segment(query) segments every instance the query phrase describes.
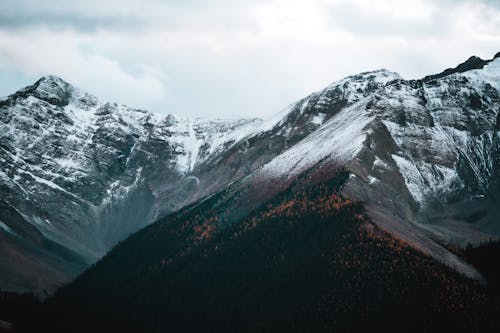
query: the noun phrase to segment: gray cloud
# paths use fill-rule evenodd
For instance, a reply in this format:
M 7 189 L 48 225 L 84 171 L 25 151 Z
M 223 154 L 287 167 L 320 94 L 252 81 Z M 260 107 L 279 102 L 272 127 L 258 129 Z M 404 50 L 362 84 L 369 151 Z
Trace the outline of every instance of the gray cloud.
M 201 23 L 208 23 L 212 25 L 217 25 L 229 23 L 233 25 L 242 19 L 241 10 L 249 1 L 233 2 L 226 0 L 203 1 L 199 0 L 172 1 L 150 0 L 112 0 L 108 1 L 90 0 L 75 0 L 71 1 L 57 0 L 40 1 L 32 0 L 3 0 L 0 4 L 0 27 L 7 29 L 27 29 L 39 27 L 44 27 L 56 30 L 63 28 L 86 32 L 104 29 L 119 31 L 124 30 L 128 32 L 139 29 L 140 33 L 146 29 L 161 28 L 174 29 L 188 24 L 192 21 L 201 19 Z M 228 17 L 217 17 L 216 12 L 224 12 Z M 216 17 L 217 21 L 209 20 Z
M 449 6 L 455 6 L 458 4 L 479 5 L 484 5 L 486 6 L 500 8 L 500 2 L 496 0 L 440 0 L 444 3 Z
M 0 95 L 6 95 L 44 74 L 55 74 L 102 98 L 156 111 L 199 116 L 235 117 L 242 116 L 266 116 L 313 91 L 347 75 L 383 67 L 396 71 L 409 78 L 420 77 L 457 64 L 473 54 L 488 58 L 500 50 L 500 7 L 496 1 L 406 0 L 366 0 L 264 0 L 244 1 L 216 0 L 212 1 L 192 0 L 161 1 L 157 0 L 72 0 L 3 0 L 0 5 Z
M 59 14 L 53 13 L 25 13 L 13 15 L 9 15 L 4 12 L 0 13 L 0 27 L 10 29 L 29 29 L 35 27 L 48 27 L 55 30 L 63 28 L 73 29 L 88 32 L 92 32 L 98 29 L 125 29 L 129 30 L 145 28 L 145 21 L 132 17 L 87 17 L 79 15 L 68 15 L 63 13 Z
M 378 12 L 371 9 L 364 8 L 355 2 L 345 2 L 333 4 L 329 7 L 332 23 L 351 33 L 355 33 L 360 35 L 376 37 L 395 37 L 412 38 L 429 36 L 436 37 L 444 37 L 450 33 L 451 25 L 449 21 L 449 17 L 438 12 L 433 12 L 427 17 L 409 17 L 400 16 L 396 13 Z

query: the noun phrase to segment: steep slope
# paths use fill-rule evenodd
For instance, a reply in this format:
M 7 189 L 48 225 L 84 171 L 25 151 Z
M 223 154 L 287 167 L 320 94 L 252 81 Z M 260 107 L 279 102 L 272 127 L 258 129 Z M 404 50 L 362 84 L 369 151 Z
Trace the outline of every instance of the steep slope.
M 261 204 L 289 186 L 294 177 L 313 168 L 321 170 L 311 176 L 320 180 L 342 169 L 349 171 L 350 177 L 342 189 L 342 195 L 352 200 L 365 202 L 369 217 L 380 227 L 413 246 L 469 276 L 479 279 L 477 272 L 446 248 L 475 243 L 500 236 L 500 228 L 496 216 L 495 203 L 500 193 L 500 160 L 498 128 L 500 77 L 500 57 L 485 61 L 474 57 L 454 68 L 420 80 L 405 80 L 395 73 L 381 70 L 350 76 L 300 100 L 269 120 L 210 121 L 157 115 L 113 104 L 104 103 L 55 77 L 46 77 L 0 102 L 0 131 L 1 199 L 47 239 L 60 245 L 66 252 L 75 253 L 83 259 L 76 264 L 80 269 L 101 256 L 112 246 L 131 233 L 166 215 L 224 188 L 225 222 L 233 223 L 248 215 Z M 76 270 L 63 268 L 64 276 L 74 276 Z M 1 220 L 7 227 L 14 223 Z
M 80 91 L 57 77 L 48 76 L 41 79 L 34 84 L 0 101 L 0 196 L 4 209 L 0 216 L 2 237 L 10 237 L 12 245 L 7 248 L 7 243 L 3 242 L 0 288 L 18 291 L 51 289 L 69 279 L 103 254 L 118 241 L 154 220 L 158 214 L 172 212 L 197 197 L 192 193 L 198 181 L 192 174 L 194 168 L 212 155 L 220 152 L 260 124 L 260 120 L 210 121 L 184 119 L 173 116 L 162 116 L 114 104 L 105 103 L 90 95 Z M 33 270 L 9 259 L 8 252 L 17 247 L 23 248 L 14 251 L 20 255 L 29 255 L 41 267 L 45 266 L 57 276 L 42 283 Z M 59 268 L 56 260 L 65 261 L 58 253 L 52 253 L 57 259 L 49 261 L 40 240 L 57 244 L 67 252 L 74 252 L 83 258 L 76 263 L 61 264 Z M 31 229 L 37 240 L 27 236 L 21 229 Z
M 287 186 L 294 177 L 314 167 L 321 169 L 323 178 L 342 167 L 352 174 L 342 190 L 343 195 L 355 201 L 365 202 L 369 215 L 377 225 L 413 246 L 469 276 L 477 279 L 481 278 L 475 270 L 448 249 L 499 237 L 500 233 L 495 204 L 499 194 L 498 177 L 500 173 L 498 129 L 500 78 L 500 57 L 490 60 L 468 61 L 443 74 L 421 80 L 404 80 L 396 74 L 383 70 L 365 73 L 341 80 L 291 106 L 287 114 L 268 131 L 252 136 L 243 142 L 251 142 L 244 154 L 250 154 L 263 143 L 270 143 L 265 153 L 272 158 L 233 186 L 227 189 L 230 194 L 226 204 L 228 222 L 244 216 Z M 277 155 L 271 148 L 277 142 L 282 144 L 283 152 Z
M 484 67 L 429 80 L 408 81 L 396 78 L 378 86 L 367 95 L 342 109 L 311 134 L 266 164 L 256 177 L 275 183 L 283 182 L 319 163 L 328 163 L 348 169 L 352 175 L 341 193 L 353 200 L 365 202 L 370 216 L 378 225 L 414 246 L 470 276 L 479 276 L 442 245 L 460 246 L 498 237 L 500 233 L 495 204 L 499 194 L 498 179 L 500 172 L 498 127 L 500 79 L 500 57 L 483 62 Z
M 331 173 L 318 183 L 314 181 L 322 170 L 315 168 L 293 179 L 288 187 L 243 218 L 226 221 L 228 197 L 234 198 L 227 189 L 167 217 L 137 233 L 116 247 L 105 257 L 70 285 L 60 290 L 33 318 L 15 325 L 19 331 L 41 329 L 57 332 L 118 331 L 126 332 L 201 331 L 311 331 L 315 332 L 332 331 L 435 331 L 439 329 L 457 331 L 495 331 L 500 327 L 496 312 L 500 303 L 487 290 L 421 253 L 372 224 L 363 212 L 362 206 L 340 196 L 338 192 L 349 178 L 348 172 Z
M 102 255 L 115 243 L 161 216 L 174 211 L 248 175 L 304 138 L 345 107 L 357 101 L 397 75 L 386 71 L 367 73 L 347 78 L 318 93 L 313 94 L 286 109 L 274 118 L 264 122 L 258 119 L 229 121 L 185 119 L 170 115 L 163 116 L 114 104 L 105 103 L 56 77 L 44 77 L 34 84 L 0 101 L 0 132 L 1 192 L 3 200 L 46 238 L 83 257 L 76 270 L 61 269 L 65 276 L 71 276 Z M 55 281 L 50 288 L 40 285 L 36 289 L 51 289 L 68 278 Z M 6 265 L 6 271 L 18 270 L 12 262 Z M 30 270 L 24 270 L 27 279 L 34 278 Z M 22 281 L 16 290 L 27 290 Z M 12 290 L 11 285 L 4 284 L 1 288 Z
M 348 167 L 357 175 L 346 190 L 347 195 L 370 203 L 373 218 L 390 230 L 396 231 L 400 229 L 399 235 L 409 239 L 410 235 L 420 234 L 413 241 L 427 247 L 420 241 L 427 236 L 444 243 L 462 246 L 470 242 L 476 243 L 499 235 L 500 229 L 494 204 L 498 197 L 498 177 L 500 173 L 499 154 L 499 137 L 497 124 L 500 84 L 500 59 L 496 58 L 482 68 L 427 81 L 401 81 L 389 86 L 372 98 L 369 106 L 363 111 L 375 116 L 374 121 L 365 128 L 366 140 L 363 148 Z M 411 227 L 402 229 L 409 222 Z

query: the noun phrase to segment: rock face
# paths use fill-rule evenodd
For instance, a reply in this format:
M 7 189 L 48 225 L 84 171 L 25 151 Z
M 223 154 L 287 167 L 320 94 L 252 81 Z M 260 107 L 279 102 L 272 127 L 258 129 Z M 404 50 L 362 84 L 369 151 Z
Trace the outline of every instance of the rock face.
M 344 196 L 365 202 L 373 220 L 388 231 L 468 275 L 475 274 L 441 244 L 465 245 L 500 235 L 500 224 L 496 219 L 495 204 L 500 194 L 500 139 L 499 135 L 500 87 L 500 58 L 486 61 L 474 57 L 455 68 L 420 80 L 405 80 L 395 73 L 384 70 L 364 73 L 346 78 L 297 102 L 269 120 L 247 119 L 234 121 L 189 119 L 168 115 L 158 115 L 120 105 L 105 103 L 56 77 L 46 77 L 0 101 L 0 236 L 3 240 L 0 244 L 0 289 L 49 291 L 73 277 L 122 239 L 160 217 L 228 186 L 242 193 L 232 216 L 244 214 L 290 182 L 294 177 L 314 168 L 325 171 L 332 167 L 346 169 L 352 174 L 343 189 Z M 8 256 L 26 257 L 24 262 L 35 263 L 44 278 L 40 282 L 30 270 L 12 260 Z
M 265 165 L 262 171 L 265 175 L 281 179 L 297 175 L 314 165 L 326 163 L 343 166 L 351 172 L 351 177 L 343 190 L 344 195 L 365 202 L 372 219 L 387 230 L 466 274 L 476 275 L 441 245 L 463 245 L 497 237 L 500 231 L 495 204 L 499 198 L 500 152 L 500 137 L 497 124 L 500 110 L 500 60 L 482 61 L 482 68 L 454 71 L 447 75 L 409 81 L 394 76 L 365 93 L 356 96 L 329 120 L 303 140 Z M 343 93 L 353 83 L 349 77 L 347 83 L 331 85 L 326 91 L 340 89 Z M 370 74 L 379 78 L 384 71 Z M 334 98 L 327 103 L 336 103 Z
M 235 142 L 262 123 L 258 119 L 230 121 L 215 120 L 209 121 L 183 119 L 171 115 L 163 116 L 114 104 L 105 103 L 73 87 L 59 78 L 50 76 L 41 79 L 34 84 L 0 101 L 0 203 L 3 210 L 0 220 L 2 224 L 1 237 L 7 237 L 11 243 L 2 242 L 1 259 L 7 258 L 12 250 L 21 255 L 28 253 L 20 244 L 28 241 L 36 258 L 37 248 L 44 242 L 53 242 L 66 251 L 75 252 L 80 256 L 76 266 L 70 261 L 68 269 L 47 263 L 42 258 L 40 265 L 59 271 L 58 278 L 46 277 L 49 282 L 52 278 L 55 283 L 30 284 L 26 289 L 52 289 L 58 284 L 66 281 L 101 256 L 115 244 L 126 236 L 151 222 L 159 215 L 171 212 L 207 193 L 199 188 L 195 170 L 208 159 L 232 146 Z M 17 271 L 15 260 L 1 265 L 3 270 L 0 288 L 24 291 L 25 281 L 18 279 L 19 284 L 5 284 L 11 271 Z M 212 186 L 219 187 L 233 180 L 227 172 L 222 178 L 214 179 Z M 25 269 L 26 280 L 37 279 L 29 269 Z M 32 230 L 28 236 L 25 231 Z
M 416 225 L 430 233 L 432 237 L 446 243 L 463 245 L 469 242 L 476 242 L 499 234 L 500 228 L 494 206 L 498 196 L 498 176 L 500 172 L 499 153 L 500 143 L 497 122 L 499 112 L 500 70 L 500 61 L 485 62 L 484 67 L 433 79 L 420 81 L 395 81 L 371 97 L 363 111 L 375 118 L 363 131 L 366 138 L 362 149 L 355 160 L 349 163 L 358 178 L 352 181 L 350 191 L 354 196 L 369 202 L 379 211 L 383 210 L 397 220 Z

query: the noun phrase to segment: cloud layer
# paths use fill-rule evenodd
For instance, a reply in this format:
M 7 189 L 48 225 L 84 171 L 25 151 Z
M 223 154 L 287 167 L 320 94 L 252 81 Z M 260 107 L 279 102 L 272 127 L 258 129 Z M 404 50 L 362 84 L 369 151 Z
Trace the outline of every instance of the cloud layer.
M 489 59 L 500 50 L 500 4 L 492 0 L 432 0 L 329 0 L 263 0 L 243 1 L 215 0 L 211 1 L 189 0 L 162 1 L 158 0 L 68 1 L 3 0 L 0 4 L 0 95 L 6 95 L 46 74 L 54 74 L 102 98 L 158 112 L 207 117 L 264 117 L 276 112 L 295 100 L 344 76 L 372 69 L 387 68 L 410 78 L 421 77 L 455 65 L 473 54 Z

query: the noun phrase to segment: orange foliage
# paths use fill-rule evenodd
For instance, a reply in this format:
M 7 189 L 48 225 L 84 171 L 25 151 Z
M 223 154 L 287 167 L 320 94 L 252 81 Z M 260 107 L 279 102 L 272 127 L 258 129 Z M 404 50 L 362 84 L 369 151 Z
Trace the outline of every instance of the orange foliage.
M 209 238 L 216 232 L 217 228 L 218 217 L 217 216 L 213 216 L 213 217 L 206 218 L 202 223 L 194 226 L 193 228 L 194 232 L 194 236 L 196 240 L 204 240 Z

